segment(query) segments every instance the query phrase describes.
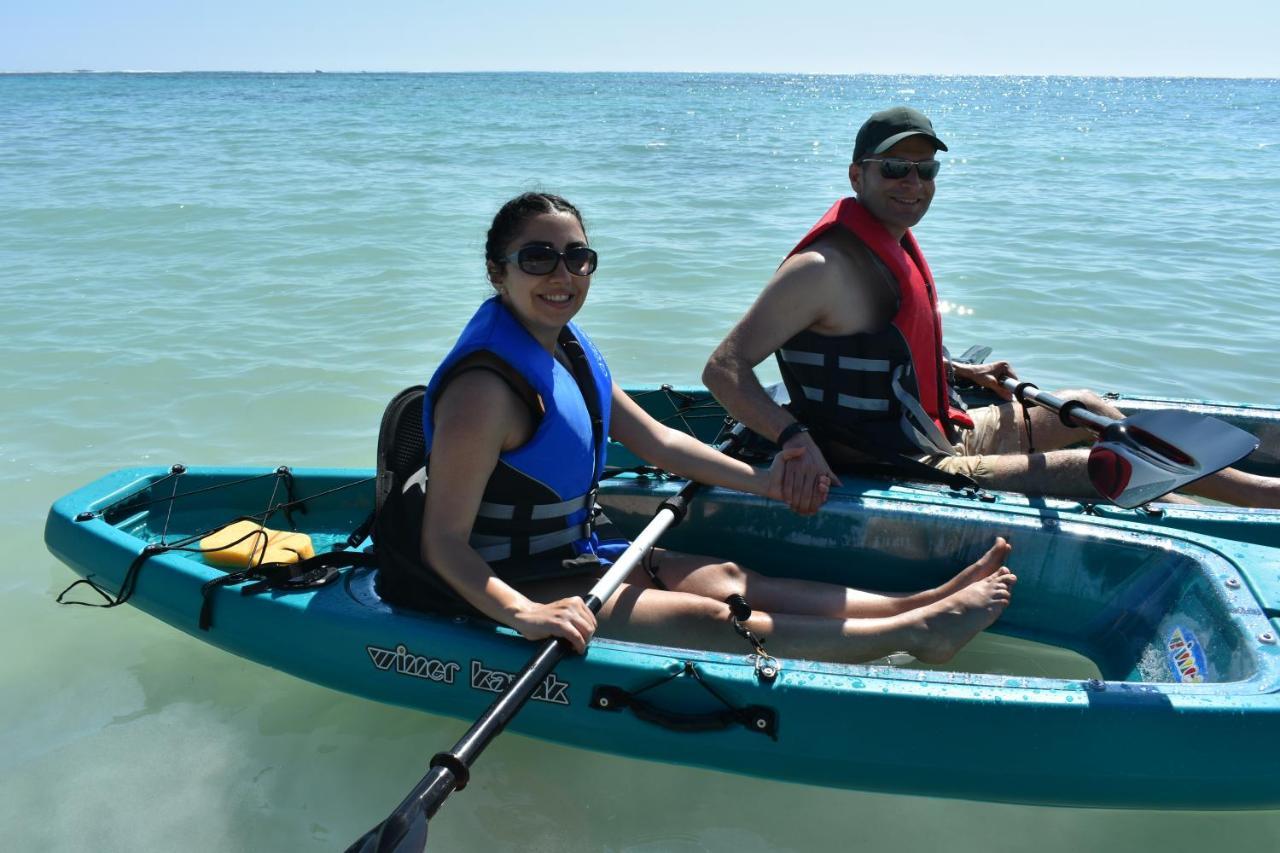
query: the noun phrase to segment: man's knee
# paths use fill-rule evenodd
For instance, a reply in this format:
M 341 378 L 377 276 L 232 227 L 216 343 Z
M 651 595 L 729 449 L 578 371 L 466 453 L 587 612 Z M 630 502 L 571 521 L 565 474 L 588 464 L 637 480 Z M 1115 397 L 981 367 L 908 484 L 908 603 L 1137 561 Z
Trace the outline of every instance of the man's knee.
M 1068 389 L 1056 392 L 1056 396 L 1064 400 L 1077 400 L 1084 404 L 1090 411 L 1109 417 L 1118 418 L 1124 416 L 1115 406 L 1113 401 L 1109 400 L 1089 389 Z
M 1092 390 L 1083 388 L 1079 389 L 1065 389 L 1052 392 L 1054 396 L 1056 396 L 1064 400 L 1079 400 L 1088 404 L 1095 402 L 1100 402 L 1102 398 Z

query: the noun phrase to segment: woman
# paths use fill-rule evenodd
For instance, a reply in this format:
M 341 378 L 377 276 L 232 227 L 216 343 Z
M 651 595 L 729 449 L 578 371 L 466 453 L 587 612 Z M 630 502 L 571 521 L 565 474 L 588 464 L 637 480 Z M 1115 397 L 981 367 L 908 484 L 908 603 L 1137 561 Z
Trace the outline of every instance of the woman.
M 581 653 L 597 628 L 597 619 L 579 597 L 627 543 L 604 537 L 592 521 L 593 487 L 603 466 L 607 435 L 658 467 L 704 482 L 779 499 L 785 467 L 796 453 L 780 453 L 767 471 L 733 460 L 653 420 L 615 385 L 599 352 L 571 320 L 585 301 L 597 263 L 577 208 L 558 196 L 529 192 L 508 202 L 495 217 L 486 245 L 487 276 L 498 294 L 481 307 L 430 382 L 423 411 L 429 468 L 422 540 L 422 560 L 476 610 L 533 640 L 561 636 Z M 605 634 L 621 639 L 733 651 L 743 646 L 731 627 L 727 596 L 742 593 L 755 610 L 746 627 L 767 639 L 775 655 L 857 662 L 904 650 L 927 662 L 941 662 L 997 618 L 1009 601 L 1015 576 L 1002 565 L 1011 547 L 999 538 L 987 555 L 938 588 L 908 595 L 884 595 L 822 583 L 765 577 L 719 559 L 654 549 L 598 614 Z M 817 484 L 825 500 L 827 482 Z

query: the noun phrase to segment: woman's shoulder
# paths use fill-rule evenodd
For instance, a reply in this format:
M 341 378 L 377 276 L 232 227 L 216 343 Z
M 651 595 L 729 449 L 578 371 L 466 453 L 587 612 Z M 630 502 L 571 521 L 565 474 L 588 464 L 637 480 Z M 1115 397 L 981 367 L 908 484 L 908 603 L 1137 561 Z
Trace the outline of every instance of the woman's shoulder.
M 452 368 L 441 384 L 436 405 L 437 411 L 442 407 L 457 408 L 468 413 L 483 412 L 487 414 L 540 415 L 542 411 L 541 401 L 526 379 L 508 363 L 495 354 L 487 351 L 478 351 L 463 358 Z

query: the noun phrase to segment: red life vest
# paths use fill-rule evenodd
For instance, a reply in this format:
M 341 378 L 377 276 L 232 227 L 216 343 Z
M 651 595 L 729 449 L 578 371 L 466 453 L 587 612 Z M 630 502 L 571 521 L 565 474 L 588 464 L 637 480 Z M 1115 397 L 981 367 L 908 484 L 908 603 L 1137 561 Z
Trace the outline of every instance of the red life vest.
M 794 255 L 835 227 L 843 228 L 859 238 L 886 266 L 898 283 L 899 307 L 891 322 L 909 347 L 919 402 L 938 428 L 947 436 L 949 421 L 970 429 L 974 425 L 968 414 L 950 404 L 951 393 L 943 360 L 942 327 L 932 274 L 910 230 L 906 232 L 902 241 L 895 241 L 886 228 L 851 196 L 839 201 L 817 222 L 788 255 Z

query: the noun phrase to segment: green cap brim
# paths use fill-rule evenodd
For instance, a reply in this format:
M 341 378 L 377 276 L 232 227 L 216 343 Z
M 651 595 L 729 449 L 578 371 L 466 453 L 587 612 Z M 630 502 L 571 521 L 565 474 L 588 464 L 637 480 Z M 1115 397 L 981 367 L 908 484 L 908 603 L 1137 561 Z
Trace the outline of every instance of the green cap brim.
M 882 154 L 904 139 L 914 136 L 923 136 L 930 140 L 938 150 L 944 151 L 948 151 L 947 146 L 939 139 L 935 136 L 925 131 L 913 130 L 896 134 L 887 138 L 870 153 L 878 154 Z

